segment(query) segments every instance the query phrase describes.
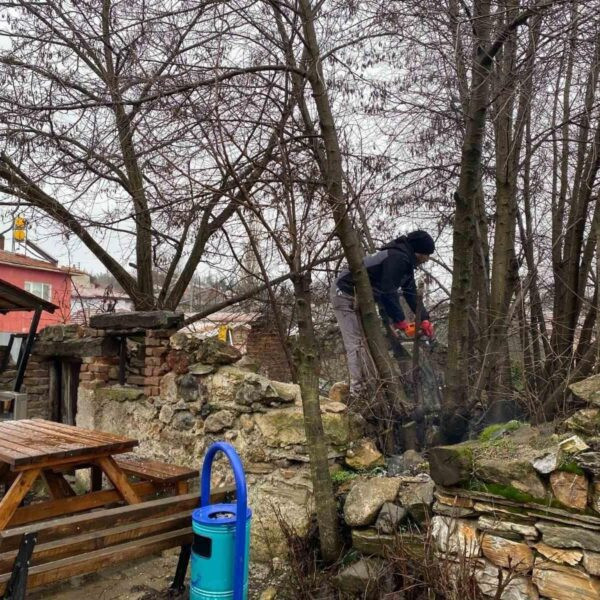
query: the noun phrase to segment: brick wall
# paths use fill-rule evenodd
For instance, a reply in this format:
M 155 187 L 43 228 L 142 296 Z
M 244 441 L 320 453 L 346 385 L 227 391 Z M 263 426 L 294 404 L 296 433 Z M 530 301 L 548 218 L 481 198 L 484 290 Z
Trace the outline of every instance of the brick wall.
M 119 374 L 119 357 L 83 357 L 79 378 L 81 387 L 93 387 L 99 384 L 113 384 L 118 382 Z
M 160 378 L 169 370 L 166 364 L 166 356 L 169 351 L 169 338 L 176 331 L 172 330 L 148 330 L 144 337 L 134 336 L 127 339 L 127 357 L 125 373 L 125 384 L 141 388 L 147 396 L 157 396 L 160 392 Z M 100 384 L 116 384 L 119 380 L 119 364 L 120 360 L 118 356 L 83 357 L 80 379 L 80 385 L 84 388 L 92 388 Z M 100 331 L 96 335 L 109 335 L 111 334 Z
M 36 356 L 33 352 L 29 359 L 25 373 L 21 391 L 28 394 L 28 418 L 42 418 L 47 419 L 51 418 L 52 410 L 51 403 L 49 397 L 50 375 L 50 362 L 44 357 Z M 6 370 L 0 374 L 0 389 L 5 390 L 13 390 L 14 381 L 16 376 L 16 366 L 11 362 Z
M 253 323 L 247 340 L 246 351 L 248 357 L 260 364 L 260 368 L 259 372 L 270 379 L 289 383 L 292 379 L 289 365 L 287 360 L 285 351 L 279 336 L 271 321 L 265 318 L 258 320 Z
M 50 387 L 50 363 L 47 359 L 37 356 L 32 353 L 28 362 L 24 377 L 22 391 L 27 393 L 27 397 L 28 417 L 50 419 L 52 415 L 52 409 L 49 391 Z
M 130 356 L 127 378 L 127 384 L 143 387 L 146 396 L 157 396 L 160 392 L 160 379 L 169 370 L 166 364 L 166 356 L 170 349 L 169 344 L 169 338 L 177 331 L 173 330 L 148 330 L 142 341 L 137 344 L 137 349 L 134 356 Z

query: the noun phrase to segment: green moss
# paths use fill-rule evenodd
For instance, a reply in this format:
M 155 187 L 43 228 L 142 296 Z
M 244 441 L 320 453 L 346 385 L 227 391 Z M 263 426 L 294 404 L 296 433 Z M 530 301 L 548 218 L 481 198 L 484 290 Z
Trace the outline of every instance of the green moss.
M 516 420 L 513 420 L 506 423 L 494 424 L 487 427 L 481 432 L 478 439 L 482 442 L 488 442 L 492 441 L 504 433 L 515 431 L 520 428 L 523 424 Z
M 561 462 L 557 470 L 579 475 L 584 476 L 585 474 L 582 468 L 578 464 L 571 460 L 566 459 Z
M 543 504 L 547 502 L 543 499 L 536 498 L 509 485 L 505 485 L 496 483 L 487 483 L 477 480 L 471 480 L 469 483 L 469 490 L 483 492 L 499 496 L 517 503 L 530 503 Z
M 505 485 L 492 483 L 485 483 L 479 480 L 471 480 L 468 485 L 467 489 L 474 491 L 487 493 L 502 497 L 519 504 L 535 504 L 545 506 L 551 508 L 555 508 L 581 515 L 581 511 L 567 507 L 553 497 L 545 498 L 537 498 L 529 494 L 523 492 L 509 485 Z M 590 514 L 596 514 L 591 511 Z
M 359 475 L 355 472 L 347 470 L 340 470 L 331 474 L 332 482 L 336 485 L 340 485 L 355 478 Z

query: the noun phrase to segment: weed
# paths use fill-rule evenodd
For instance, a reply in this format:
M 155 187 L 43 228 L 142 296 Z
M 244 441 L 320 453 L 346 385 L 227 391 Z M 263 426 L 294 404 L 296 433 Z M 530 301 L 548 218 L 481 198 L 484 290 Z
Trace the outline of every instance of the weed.
M 332 473 L 331 478 L 334 485 L 340 485 L 356 478 L 359 475 L 353 471 L 344 470 L 340 470 Z
M 395 590 L 402 591 L 404 600 L 420 600 L 426 598 L 430 600 L 500 600 L 515 575 L 512 571 L 499 569 L 497 575 L 489 573 L 483 576 L 478 558 L 469 558 L 463 555 L 441 555 L 431 532 L 431 527 L 428 527 L 421 544 L 415 544 L 414 536 L 397 535 L 395 544 L 388 557 L 393 565 L 393 571 L 396 581 Z
M 558 470 L 561 471 L 578 475 L 584 476 L 584 471 L 575 461 L 565 458 L 558 467 Z
M 496 424 L 490 425 L 481 432 L 479 436 L 479 441 L 484 442 L 488 442 L 497 439 L 506 433 L 514 431 L 520 428 L 524 424 L 516 420 L 513 420 L 506 423 Z
M 285 600 L 334 600 L 337 596 L 335 591 L 330 584 L 333 568 L 328 569 L 320 562 L 318 538 L 316 524 L 313 520 L 311 528 L 306 535 L 300 535 L 293 525 L 281 512 L 277 506 L 271 505 L 279 527 L 287 542 L 287 557 L 277 557 L 286 560 L 288 568 L 289 578 L 286 578 L 289 585 L 284 589 L 278 590 L 278 598 Z

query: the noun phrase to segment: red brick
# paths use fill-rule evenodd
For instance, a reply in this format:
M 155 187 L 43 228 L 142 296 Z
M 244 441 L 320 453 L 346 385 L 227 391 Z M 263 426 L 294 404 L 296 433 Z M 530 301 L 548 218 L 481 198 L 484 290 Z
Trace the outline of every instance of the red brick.
M 159 386 L 160 384 L 160 377 L 154 376 L 150 376 L 152 377 L 145 377 L 144 380 L 144 385 L 147 386 Z
M 26 376 L 34 378 L 35 377 L 47 377 L 48 375 L 48 368 L 44 369 L 30 369 L 28 365 L 28 367 L 26 371 Z
M 155 347 L 146 347 L 145 350 L 145 356 L 148 357 L 160 357 L 164 355 L 167 351 L 167 347 L 157 346 Z
M 88 381 L 88 382 L 92 380 L 93 376 L 91 373 L 87 373 L 83 372 L 85 373 L 80 373 L 80 378 L 79 376 L 80 381 L 84 381 L 84 382 Z
M 118 363 L 119 361 L 118 357 L 102 356 L 98 357 L 95 357 L 94 360 L 95 364 L 104 365 L 113 365 Z

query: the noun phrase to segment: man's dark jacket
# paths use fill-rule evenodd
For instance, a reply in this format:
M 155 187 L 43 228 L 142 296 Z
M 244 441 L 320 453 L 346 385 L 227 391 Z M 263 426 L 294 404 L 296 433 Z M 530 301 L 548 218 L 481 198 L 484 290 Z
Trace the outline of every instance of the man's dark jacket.
M 414 270 L 417 264 L 416 256 L 404 235 L 384 246 L 380 251 L 375 254 L 365 257 L 364 261 L 376 301 L 385 311 L 394 323 L 406 319 L 400 303 L 399 288 L 401 288 L 405 299 L 412 311 L 416 313 L 417 305 L 417 296 Z M 354 284 L 350 270 L 344 270 L 337 280 L 337 286 L 342 292 L 352 295 L 354 294 Z M 429 316 L 426 310 L 422 307 L 421 320 L 428 320 Z

